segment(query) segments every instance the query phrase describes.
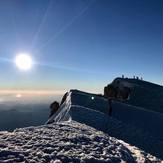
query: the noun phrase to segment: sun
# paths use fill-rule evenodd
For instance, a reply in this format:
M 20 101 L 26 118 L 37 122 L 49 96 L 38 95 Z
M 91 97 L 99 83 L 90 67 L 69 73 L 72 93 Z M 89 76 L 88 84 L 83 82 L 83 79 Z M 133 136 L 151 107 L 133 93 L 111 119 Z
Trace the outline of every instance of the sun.
M 18 98 L 21 98 L 23 96 L 20 94 L 16 94 L 17 99 Z
M 27 70 L 31 69 L 32 65 L 32 59 L 29 54 L 18 54 L 15 58 L 15 63 L 17 67 L 21 70 Z

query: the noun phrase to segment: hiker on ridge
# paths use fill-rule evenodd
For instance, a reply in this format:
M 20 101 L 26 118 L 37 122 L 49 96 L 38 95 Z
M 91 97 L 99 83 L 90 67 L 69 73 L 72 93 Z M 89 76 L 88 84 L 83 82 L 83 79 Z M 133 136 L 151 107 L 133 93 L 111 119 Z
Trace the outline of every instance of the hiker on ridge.
M 121 101 L 128 100 L 131 93 L 131 89 L 128 87 L 127 87 L 120 85 L 114 85 L 113 83 L 111 84 L 110 84 L 105 87 L 104 88 L 104 97 L 108 99 L 109 111 L 109 116 L 113 115 L 112 114 L 112 100 L 119 100 Z
M 54 101 L 50 106 L 50 113 L 49 118 L 55 113 L 58 111 L 59 107 L 59 103 L 56 101 Z

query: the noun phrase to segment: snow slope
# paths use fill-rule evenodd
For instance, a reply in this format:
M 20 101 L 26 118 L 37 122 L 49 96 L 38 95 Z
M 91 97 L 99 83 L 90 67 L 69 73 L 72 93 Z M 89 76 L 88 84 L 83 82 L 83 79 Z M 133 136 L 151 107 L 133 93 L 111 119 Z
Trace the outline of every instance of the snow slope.
M 65 102 L 58 111 L 49 121 L 53 121 L 58 122 L 66 120 L 74 120 L 79 122 L 84 123 L 99 130 L 109 134 L 109 135 L 125 141 L 144 150 L 145 151 L 163 159 L 163 132 L 162 130 L 163 118 L 162 114 L 156 113 L 157 112 L 148 111 L 142 108 L 132 106 L 117 102 L 113 102 L 113 115 L 111 119 L 107 114 L 108 108 L 107 101 L 103 98 L 96 95 L 83 92 L 75 90 L 71 90 Z
M 28 162 L 32 163 L 37 162 L 44 163 L 51 162 L 55 163 L 66 162 L 64 163 L 73 162 L 102 162 L 116 162 L 114 163 L 125 162 L 131 163 L 138 162 L 160 162 L 162 161 L 142 151 L 137 148 L 116 139 L 108 136 L 102 132 L 90 127 L 83 124 L 72 121 L 70 122 L 61 122 L 37 127 L 33 127 L 18 129 L 13 132 L 0 132 L 0 162 L 6 162 L 10 163 L 17 162 Z
M 141 163 L 148 162 L 163 162 L 159 159 L 162 155 L 163 147 L 161 139 L 158 139 L 152 135 L 148 134 L 151 132 L 145 132 L 139 125 L 126 123 L 113 116 L 111 119 L 107 114 L 107 101 L 101 97 L 91 94 L 71 89 L 66 100 L 59 109 L 57 113 L 50 118 L 47 123 L 50 122 L 54 122 L 51 124 L 47 124 L 43 126 L 17 129 L 13 132 L 0 132 L 0 162 L 34 162 L 53 162 L 57 163 L 62 162 L 103 162 L 126 162 L 131 163 L 137 162 Z M 124 104 L 114 103 L 114 109 L 117 104 L 117 109 L 121 109 Z M 140 146 L 143 150 L 141 150 L 135 146 Z M 149 153 L 153 153 L 153 156 Z

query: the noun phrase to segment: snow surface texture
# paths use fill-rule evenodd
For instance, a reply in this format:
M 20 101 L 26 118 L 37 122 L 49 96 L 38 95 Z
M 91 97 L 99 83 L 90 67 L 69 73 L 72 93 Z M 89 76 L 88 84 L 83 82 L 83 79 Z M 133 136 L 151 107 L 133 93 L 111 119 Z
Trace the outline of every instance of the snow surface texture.
M 111 119 L 108 115 L 108 105 L 107 101 L 103 98 L 96 95 L 91 94 L 75 90 L 71 90 L 65 102 L 58 111 L 49 121 L 54 122 L 52 121 L 58 122 L 66 120 L 74 120 L 79 122 L 84 123 L 99 130 L 109 134 L 109 135 L 117 138 L 123 140 L 128 143 L 138 147 L 151 154 L 163 159 L 163 133 L 162 129 L 163 119 L 163 115 L 155 112 L 147 111 L 145 109 L 128 105 L 122 103 L 116 102 L 113 103 L 113 115 Z
M 0 132 L 0 162 L 6 162 L 10 163 L 17 162 L 26 162 L 35 163 L 33 162 L 45 163 L 49 162 L 51 163 L 55 163 L 66 162 L 64 163 L 73 162 L 110 162 L 126 162 L 130 163 L 139 162 L 162 162 L 157 158 L 145 153 L 137 148 L 133 147 L 128 144 L 111 137 L 93 128 L 79 123 L 74 121 L 69 122 L 61 122 L 43 126 L 18 129 L 13 132 Z

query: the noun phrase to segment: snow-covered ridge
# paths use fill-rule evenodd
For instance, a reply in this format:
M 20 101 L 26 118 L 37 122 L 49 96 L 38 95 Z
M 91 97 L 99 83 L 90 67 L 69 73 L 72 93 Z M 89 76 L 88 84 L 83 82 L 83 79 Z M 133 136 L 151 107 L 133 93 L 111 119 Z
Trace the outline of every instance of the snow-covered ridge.
M 163 159 L 163 142 L 162 137 L 163 133 L 160 129 L 163 122 L 163 116 L 158 113 L 151 112 L 144 109 L 132 106 L 117 102 L 113 102 L 113 115 L 111 119 L 107 114 L 108 112 L 108 105 L 107 101 L 102 97 L 98 96 L 94 94 L 87 93 L 76 90 L 71 90 L 65 102 L 58 111 L 50 120 L 57 122 L 62 121 L 69 120 L 73 120 L 88 125 L 119 139 L 121 139 L 127 142 Z M 146 121 L 143 120 L 145 116 Z
M 67 162 L 130 162 L 128 163 L 137 162 L 161 162 L 161 160 L 147 153 L 149 152 L 158 157 L 161 158 L 161 152 L 163 148 L 162 142 L 154 137 L 151 137 L 148 132 L 144 132 L 139 126 L 135 126 L 132 124 L 127 124 L 113 116 L 111 119 L 107 114 L 107 101 L 101 97 L 94 94 L 91 94 L 75 90 L 71 90 L 68 95 L 65 101 L 61 106 L 56 114 L 51 117 L 48 121 L 54 123 L 42 126 L 18 129 L 13 132 L 0 132 L 0 162 Z M 118 108 L 123 110 L 122 104 L 114 103 L 114 108 Z M 145 152 L 129 144 L 140 146 Z
M 72 121 L 70 122 L 64 122 L 55 123 L 48 125 L 37 127 L 33 127 L 18 129 L 13 132 L 0 132 L 0 162 L 32 162 L 30 163 L 41 162 L 43 163 L 52 162 L 58 163 L 63 162 L 67 163 L 70 162 L 118 162 L 116 163 L 123 162 L 133 163 L 136 162 L 162 162 L 159 159 L 141 151 L 137 148 L 133 147 L 128 144 L 108 136 L 102 132 L 90 127 L 83 124 Z

